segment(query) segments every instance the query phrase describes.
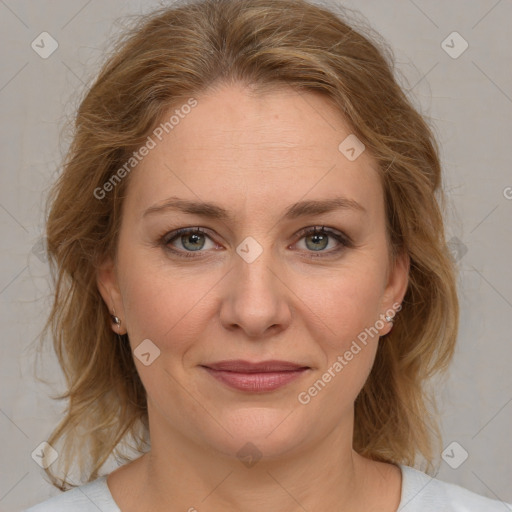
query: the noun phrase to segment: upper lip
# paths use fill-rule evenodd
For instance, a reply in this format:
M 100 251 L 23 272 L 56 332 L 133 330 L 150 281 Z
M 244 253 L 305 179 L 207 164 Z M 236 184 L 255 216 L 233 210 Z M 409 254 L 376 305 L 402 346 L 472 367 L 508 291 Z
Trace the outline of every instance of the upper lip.
M 307 366 L 287 361 L 271 360 L 256 362 L 252 362 L 241 360 L 227 360 L 203 365 L 208 368 L 215 370 L 236 372 L 241 373 L 263 373 L 268 372 L 291 371 L 309 368 Z

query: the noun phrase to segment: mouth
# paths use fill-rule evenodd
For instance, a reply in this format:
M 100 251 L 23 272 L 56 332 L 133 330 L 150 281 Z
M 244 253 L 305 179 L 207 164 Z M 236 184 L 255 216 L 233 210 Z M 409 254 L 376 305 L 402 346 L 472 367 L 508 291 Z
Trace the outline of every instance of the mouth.
M 310 367 L 286 361 L 263 361 L 254 363 L 241 360 L 232 360 L 230 361 L 222 361 L 202 366 L 212 377 L 229 387 L 242 391 L 255 393 L 260 392 L 269 392 L 278 389 L 299 378 L 309 371 Z

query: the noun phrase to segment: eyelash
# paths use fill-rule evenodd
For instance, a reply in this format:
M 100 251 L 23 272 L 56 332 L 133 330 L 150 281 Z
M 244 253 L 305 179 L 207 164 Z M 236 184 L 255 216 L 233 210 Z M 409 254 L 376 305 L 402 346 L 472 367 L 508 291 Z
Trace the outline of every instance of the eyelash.
M 299 237 L 298 241 L 307 236 L 317 234 L 327 235 L 337 240 L 342 246 L 326 252 L 319 251 L 319 254 L 308 256 L 310 258 L 321 258 L 330 256 L 337 254 L 345 248 L 350 248 L 354 247 L 352 240 L 348 236 L 343 233 L 331 230 L 321 225 L 302 229 L 297 235 Z M 189 234 L 199 234 L 204 235 L 211 239 L 207 232 L 201 228 L 197 227 L 191 228 L 181 228 L 166 234 L 160 238 L 160 244 L 167 250 L 179 257 L 188 258 L 194 258 L 201 257 L 194 254 L 195 252 L 200 253 L 205 251 L 182 251 L 171 248 L 169 244 L 181 236 Z M 307 251 L 313 253 L 315 251 Z

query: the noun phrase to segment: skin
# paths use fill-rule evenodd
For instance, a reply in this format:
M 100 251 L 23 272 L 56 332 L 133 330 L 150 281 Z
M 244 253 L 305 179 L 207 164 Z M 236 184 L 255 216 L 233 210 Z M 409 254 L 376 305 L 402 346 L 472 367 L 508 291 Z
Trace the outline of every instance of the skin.
M 351 162 L 337 148 L 351 132 L 341 116 L 322 96 L 310 92 L 300 95 L 285 86 L 259 95 L 239 84 L 222 86 L 197 97 L 198 105 L 145 157 L 131 175 L 125 202 L 116 261 L 107 258 L 98 271 L 98 286 L 109 309 L 121 319 L 120 334 L 127 332 L 133 349 L 148 338 L 161 353 L 148 367 L 134 359 L 148 396 L 151 452 L 109 474 L 107 481 L 112 495 L 123 511 L 303 511 L 330 510 L 395 512 L 400 502 L 401 474 L 399 467 L 362 458 L 352 448 L 354 402 L 373 365 L 380 337 L 393 327 L 385 321 L 375 337 L 305 406 L 296 397 L 314 384 L 362 332 L 403 299 L 407 288 L 409 261 L 404 255 L 391 262 L 385 227 L 384 198 L 375 163 L 367 150 Z M 249 393 L 230 389 L 209 375 L 200 365 L 228 359 L 293 361 L 310 368 L 305 374 L 275 392 Z M 143 216 L 144 211 L 172 196 L 190 200 L 214 202 L 229 211 L 234 218 L 224 221 L 168 209 Z M 348 208 L 284 221 L 284 210 L 298 201 L 327 199 L 340 195 L 358 202 L 366 212 Z M 197 241 L 179 237 L 167 245 L 194 258 L 176 257 L 158 241 L 163 235 L 183 227 L 201 227 L 208 233 Z M 325 243 L 299 231 L 316 226 L 347 234 L 354 244 L 346 248 L 330 235 Z M 235 250 L 248 235 L 263 248 L 259 257 L 249 264 Z M 255 445 L 263 457 L 251 468 L 242 464 L 236 454 L 248 441 Z

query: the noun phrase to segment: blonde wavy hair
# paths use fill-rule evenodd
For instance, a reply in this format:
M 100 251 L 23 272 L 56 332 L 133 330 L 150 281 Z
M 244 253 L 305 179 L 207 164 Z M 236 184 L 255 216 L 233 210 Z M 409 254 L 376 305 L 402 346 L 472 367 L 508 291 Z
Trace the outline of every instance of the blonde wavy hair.
M 121 209 L 130 179 L 126 176 L 100 201 L 93 192 L 104 185 L 143 143 L 171 106 L 191 96 L 196 97 L 216 84 L 241 83 L 262 89 L 287 84 L 301 92 L 315 91 L 331 101 L 379 165 L 385 201 L 390 248 L 393 257 L 405 251 L 410 257 L 409 286 L 392 331 L 381 340 L 371 372 L 356 400 L 353 448 L 360 454 L 373 460 L 414 465 L 418 454 L 426 460 L 428 473 L 441 442 L 436 401 L 426 382 L 435 374 L 442 374 L 453 356 L 458 327 L 458 306 L 455 269 L 446 244 L 442 217 L 445 201 L 441 185 L 439 152 L 432 130 L 396 81 L 392 51 L 369 28 L 366 36 L 347 21 L 348 17 L 327 7 L 302 0 L 203 0 L 177 3 L 142 16 L 121 36 L 92 86 L 84 95 L 74 120 L 73 139 L 63 163 L 63 171 L 52 189 L 47 202 L 47 245 L 54 291 L 53 305 L 41 337 L 45 339 L 48 332 L 66 380 L 67 391 L 53 398 L 67 401 L 65 415 L 47 441 L 59 451 L 59 461 L 45 470 L 53 485 L 64 491 L 76 485 L 68 481 L 70 467 L 76 463 L 85 482 L 96 479 L 102 466 L 112 454 L 124 461 L 131 460 L 121 449 L 129 445 L 141 454 L 149 448 L 148 421 L 145 391 L 137 372 L 126 335 L 119 340 L 111 328 L 110 313 L 98 291 L 96 277 L 97 266 L 108 256 L 115 257 Z

